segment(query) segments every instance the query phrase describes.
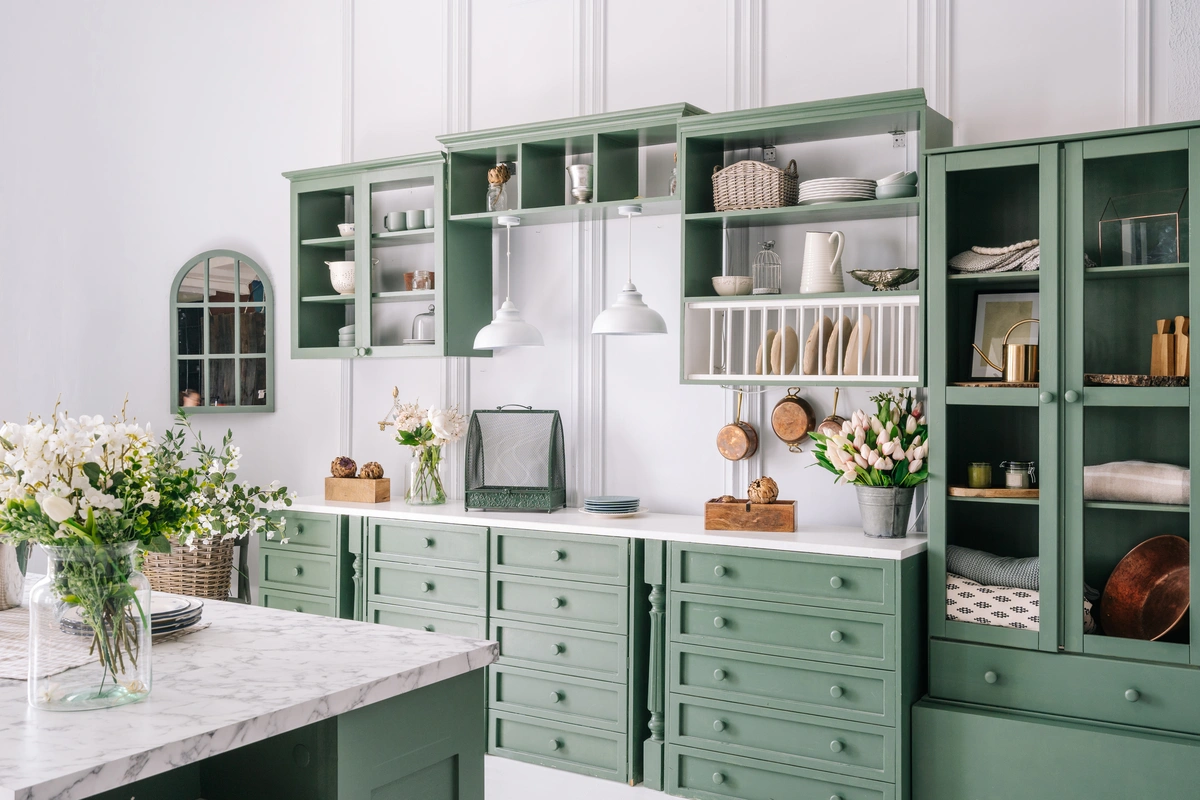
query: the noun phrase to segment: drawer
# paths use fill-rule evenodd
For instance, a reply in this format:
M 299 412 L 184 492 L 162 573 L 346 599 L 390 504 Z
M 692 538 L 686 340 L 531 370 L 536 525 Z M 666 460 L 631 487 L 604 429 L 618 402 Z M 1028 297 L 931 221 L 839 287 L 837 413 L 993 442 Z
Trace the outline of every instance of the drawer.
M 629 540 L 625 538 L 590 536 L 517 530 L 504 530 L 492 529 L 491 568 L 497 572 L 627 585 L 629 574 Z
M 486 573 L 410 564 L 370 561 L 368 593 L 369 602 L 393 602 L 416 607 L 479 614 L 486 614 L 486 598 L 487 592 Z
M 497 617 L 617 633 L 625 633 L 628 621 L 628 589 L 624 586 L 610 586 L 532 577 L 493 575 L 491 579 L 492 595 L 491 613 Z
M 422 630 L 482 640 L 487 638 L 487 629 L 486 620 L 482 617 L 397 606 L 379 603 L 368 603 L 368 611 L 367 620 L 374 623 L 409 629 Z
M 627 700 L 625 685 L 574 677 L 569 677 L 541 671 L 496 664 L 489 669 L 489 688 L 490 708 L 609 730 L 620 733 L 626 732 Z
M 281 549 L 260 552 L 261 573 L 259 583 L 275 587 L 334 596 L 337 588 L 337 557 L 317 555 Z
M 259 537 L 260 545 L 265 548 L 287 551 L 294 549 L 303 552 L 337 555 L 339 550 L 341 525 L 341 518 L 336 515 L 289 511 L 273 512 L 272 517 L 283 517 L 286 521 L 284 535 L 288 540 L 287 545 L 281 544 L 279 535 L 270 540 L 263 536 Z
M 685 544 L 671 544 L 670 585 L 672 589 L 712 595 L 888 613 L 894 613 L 895 604 L 895 562 L 857 558 L 846 558 Z
M 734 649 L 747 652 L 889 669 L 893 668 L 895 643 L 894 618 L 889 616 L 735 599 L 721 601 L 710 597 L 677 592 L 670 594 L 671 607 L 668 615 L 672 641 Z
M 624 781 L 626 777 L 626 739 L 625 735 L 567 723 L 550 721 L 492 710 L 489 714 L 488 753 L 617 781 Z
M 624 684 L 627 680 L 627 639 L 624 635 L 607 634 L 491 619 L 489 638 L 499 643 L 499 663 L 544 669 L 559 673 L 599 679 Z
M 714 700 L 722 700 L 870 723 L 895 726 L 895 673 L 884 671 L 761 655 L 747 655 L 731 651 L 672 643 L 670 647 L 668 685 L 671 691 Z
M 890 785 L 864 779 L 761 761 L 728 754 L 718 754 L 676 745 L 666 745 L 666 790 L 668 794 L 704 800 L 821 800 L 896 800 L 895 788 Z M 965 794 L 954 800 L 964 800 Z
M 334 618 L 338 616 L 334 598 L 263 588 L 259 590 L 259 605 L 269 608 L 312 614 Z
M 830 771 L 889 782 L 895 779 L 895 732 L 893 728 L 849 722 L 724 702 L 695 699 L 673 694 L 669 701 L 667 740 L 682 745 L 688 745 L 803 767 Z
M 1192 668 L 1055 653 L 1047 653 L 935 640 L 931 642 L 930 696 L 945 699 L 1192 734 L 1200 733 L 1200 671 Z
M 487 565 L 488 528 L 481 527 L 427 523 L 416 523 L 370 518 L 369 523 L 368 553 L 374 558 L 474 570 L 485 570 Z

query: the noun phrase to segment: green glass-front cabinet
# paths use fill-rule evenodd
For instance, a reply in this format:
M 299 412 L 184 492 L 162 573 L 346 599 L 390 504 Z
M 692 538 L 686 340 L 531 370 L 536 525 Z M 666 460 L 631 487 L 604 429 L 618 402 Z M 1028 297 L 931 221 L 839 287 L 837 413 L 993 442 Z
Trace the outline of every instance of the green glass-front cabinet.
M 1187 467 L 1200 458 L 1200 405 L 1185 386 L 1117 386 L 1101 375 L 1148 375 L 1156 321 L 1190 316 L 1200 289 L 1187 255 L 1189 190 L 1200 183 L 1200 128 L 1190 123 L 1032 142 L 931 151 L 928 155 L 929 390 L 931 427 L 944 431 L 944 446 L 934 449 L 931 462 L 929 576 L 929 696 L 914 709 L 914 794 L 924 800 L 1089 796 L 1193 796 L 1200 771 L 1200 623 L 1196 616 L 1159 642 L 1124 638 L 1091 626 L 1100 606 L 1085 616 L 1085 596 L 1103 590 L 1116 565 L 1137 544 L 1164 533 L 1190 540 L 1197 525 L 1189 505 L 1122 502 L 1085 496 L 1084 469 L 1116 461 L 1162 462 Z M 1039 558 L 1036 629 L 1007 627 L 982 594 L 956 603 L 972 621 L 948 620 L 946 546 L 959 545 L 999 555 Z M 980 327 L 993 336 L 997 323 L 981 325 L 979 306 L 1006 303 L 1002 327 L 1022 316 L 1038 317 L 1039 383 L 1021 388 L 957 385 L 987 379 L 970 346 Z M 950 487 L 966 485 L 968 462 L 990 461 L 996 485 L 1002 485 L 999 461 L 1035 461 L 1038 496 L 1021 498 L 952 497 Z M 1035 272 L 955 274 L 946 262 L 971 246 L 1000 247 L 1038 238 L 1041 268 Z M 1161 213 L 1177 214 L 1165 228 L 1119 218 Z

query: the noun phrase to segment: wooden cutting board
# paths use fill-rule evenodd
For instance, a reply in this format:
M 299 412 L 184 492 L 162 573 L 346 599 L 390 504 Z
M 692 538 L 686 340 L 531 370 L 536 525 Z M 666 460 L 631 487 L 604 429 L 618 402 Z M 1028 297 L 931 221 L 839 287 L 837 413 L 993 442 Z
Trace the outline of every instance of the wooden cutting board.
M 972 488 L 960 486 L 950 486 L 947 491 L 949 496 L 962 497 L 1022 499 L 1038 499 L 1040 490 L 1036 488 Z

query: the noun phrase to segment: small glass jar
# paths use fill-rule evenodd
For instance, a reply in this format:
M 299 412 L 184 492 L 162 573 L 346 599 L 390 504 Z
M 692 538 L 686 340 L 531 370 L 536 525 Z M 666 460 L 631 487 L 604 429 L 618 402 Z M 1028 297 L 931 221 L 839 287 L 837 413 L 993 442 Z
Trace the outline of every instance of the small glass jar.
M 1036 469 L 1033 461 L 1003 461 L 1000 465 L 1005 477 L 1005 487 L 1012 489 L 1029 489 L 1036 481 Z
M 762 249 L 756 256 L 752 266 L 752 279 L 753 287 L 752 291 L 754 295 L 777 294 L 781 293 L 782 277 L 782 264 L 780 256 L 774 249 L 774 241 L 761 242 Z
M 992 465 L 988 462 L 969 462 L 967 467 L 968 487 L 974 489 L 992 488 Z

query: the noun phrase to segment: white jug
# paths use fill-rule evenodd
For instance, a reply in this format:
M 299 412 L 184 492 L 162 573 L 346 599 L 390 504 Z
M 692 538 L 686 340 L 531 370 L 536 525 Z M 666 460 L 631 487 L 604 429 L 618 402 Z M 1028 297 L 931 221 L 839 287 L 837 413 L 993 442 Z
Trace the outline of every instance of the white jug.
M 836 293 L 844 291 L 841 260 L 845 238 L 843 233 L 839 231 L 830 232 L 806 231 L 800 293 Z

